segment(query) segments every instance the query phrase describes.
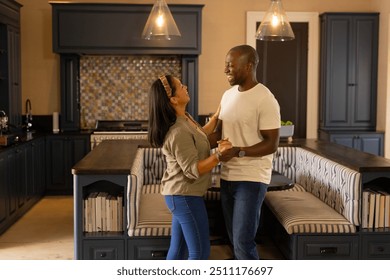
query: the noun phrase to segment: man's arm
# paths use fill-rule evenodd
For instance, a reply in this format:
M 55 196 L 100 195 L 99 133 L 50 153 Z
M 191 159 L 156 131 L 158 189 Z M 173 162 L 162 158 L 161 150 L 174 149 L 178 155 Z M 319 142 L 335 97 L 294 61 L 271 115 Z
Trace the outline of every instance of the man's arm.
M 277 149 L 279 145 L 279 128 L 277 129 L 265 130 L 261 130 L 260 132 L 263 138 L 263 141 L 251 146 L 245 147 L 234 147 L 228 152 L 220 158 L 221 161 L 225 161 L 229 160 L 234 157 L 238 157 L 240 150 L 245 151 L 245 156 L 254 157 L 259 157 L 274 153 Z

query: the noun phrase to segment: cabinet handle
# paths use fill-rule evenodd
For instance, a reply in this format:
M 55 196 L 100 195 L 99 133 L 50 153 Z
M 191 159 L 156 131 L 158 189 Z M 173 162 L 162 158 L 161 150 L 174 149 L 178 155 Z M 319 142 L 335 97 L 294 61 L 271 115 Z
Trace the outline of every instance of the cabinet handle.
M 165 250 L 160 250 L 158 251 L 151 251 L 151 254 L 153 258 L 159 258 L 166 257 L 167 255 L 167 251 Z
M 384 252 L 385 250 L 383 246 L 379 246 L 378 248 L 377 246 L 377 251 L 380 252 Z
M 354 83 L 348 83 L 348 86 L 356 86 L 358 84 Z
M 325 255 L 336 254 L 337 252 L 337 247 L 321 247 L 320 250 L 320 254 Z
M 100 255 L 101 258 L 105 258 L 107 256 L 106 252 L 101 252 Z

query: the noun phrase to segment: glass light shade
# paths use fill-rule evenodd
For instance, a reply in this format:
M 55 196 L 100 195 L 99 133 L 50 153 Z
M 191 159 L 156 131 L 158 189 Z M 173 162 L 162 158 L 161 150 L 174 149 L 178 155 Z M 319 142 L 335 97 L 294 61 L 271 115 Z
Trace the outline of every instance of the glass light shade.
M 172 37 L 180 37 L 181 34 L 176 24 L 165 0 L 157 0 L 153 6 L 143 31 L 142 36 L 143 38 L 148 40 L 155 39 L 162 39 L 171 40 Z
M 283 8 L 281 0 L 271 0 L 271 4 L 262 21 L 256 33 L 255 37 L 260 40 L 267 41 L 282 41 L 293 40 L 295 37 L 290 24 L 288 20 L 285 12 Z

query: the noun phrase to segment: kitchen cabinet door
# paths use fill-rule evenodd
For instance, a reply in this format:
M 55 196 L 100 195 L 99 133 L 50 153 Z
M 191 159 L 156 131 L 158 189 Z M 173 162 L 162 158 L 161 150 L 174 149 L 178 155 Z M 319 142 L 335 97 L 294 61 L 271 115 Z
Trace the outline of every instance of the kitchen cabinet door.
M 26 183 L 27 195 L 26 200 L 34 199 L 35 200 L 40 197 L 44 194 L 46 185 L 45 170 L 46 165 L 45 160 L 45 140 L 42 136 L 42 138 L 36 139 L 30 142 L 26 143 L 26 164 Z
M 45 138 L 44 137 L 24 143 L 20 143 L 8 148 L 0 153 L 0 234 L 8 228 L 29 210 L 40 198 L 44 194 L 45 181 L 44 159 Z
M 58 135 L 53 135 L 47 136 L 46 149 L 47 175 L 47 181 L 46 194 L 73 194 L 73 179 L 71 171 L 71 168 L 90 151 L 90 146 L 89 135 L 65 135 L 62 134 Z
M 330 134 L 330 141 L 342 145 L 356 149 L 365 152 L 380 156 L 383 156 L 383 148 L 384 144 L 383 142 L 384 138 L 383 133 L 361 133 L 341 134 L 337 133 L 335 134 Z
M 321 62 L 320 85 L 320 129 L 329 130 L 376 130 L 376 110 L 378 47 L 378 33 L 379 13 L 326 13 L 321 15 Z
M 1 107 L 0 109 L 5 111 L 9 118 L 9 123 L 16 125 L 20 125 L 21 123 L 22 105 L 21 98 L 21 62 L 20 58 L 21 54 L 20 41 L 20 9 L 21 5 L 15 1 L 9 0 L 0 0 L 0 82 L 0 101 Z

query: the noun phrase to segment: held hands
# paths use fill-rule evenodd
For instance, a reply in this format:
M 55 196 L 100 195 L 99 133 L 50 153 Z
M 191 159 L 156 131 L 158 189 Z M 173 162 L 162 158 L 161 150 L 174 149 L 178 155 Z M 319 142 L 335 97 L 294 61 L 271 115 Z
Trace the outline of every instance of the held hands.
M 234 151 L 232 143 L 227 139 L 229 138 L 225 138 L 218 141 L 217 140 L 218 146 L 218 150 L 220 154 L 219 159 L 221 161 L 228 161 L 235 156 L 236 152 Z

